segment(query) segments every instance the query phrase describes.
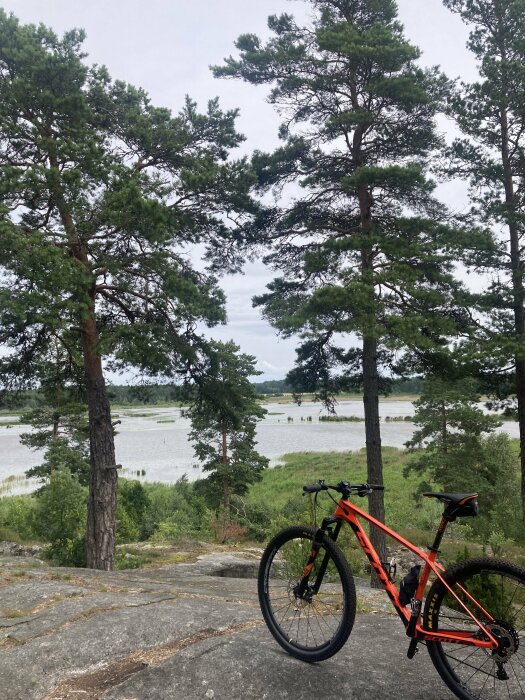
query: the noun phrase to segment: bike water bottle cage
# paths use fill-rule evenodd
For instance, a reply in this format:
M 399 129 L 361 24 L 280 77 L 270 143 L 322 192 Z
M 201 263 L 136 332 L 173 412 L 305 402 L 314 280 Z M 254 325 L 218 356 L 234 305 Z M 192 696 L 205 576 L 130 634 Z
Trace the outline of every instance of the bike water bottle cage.
M 429 492 L 424 492 L 422 495 L 429 498 L 435 498 L 443 502 L 446 506 L 443 514 L 445 518 L 450 519 L 458 517 L 475 516 L 479 515 L 478 493 L 472 493 L 467 494 L 463 493 L 451 493 Z

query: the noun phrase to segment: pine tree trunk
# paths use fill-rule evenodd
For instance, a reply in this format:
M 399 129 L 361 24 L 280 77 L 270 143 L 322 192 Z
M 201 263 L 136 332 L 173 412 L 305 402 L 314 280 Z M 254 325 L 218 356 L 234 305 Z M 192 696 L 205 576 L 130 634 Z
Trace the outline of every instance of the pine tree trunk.
M 525 525 L 525 361 L 516 356 L 516 389 L 518 409 L 518 416 L 520 439 L 520 454 L 521 476 L 521 493 L 522 519 Z
M 223 501 L 225 517 L 225 520 L 229 521 L 230 511 L 230 495 L 229 480 L 227 470 L 228 461 L 227 446 L 227 431 L 223 427 L 222 432 L 222 462 L 224 467 L 223 478 Z
M 363 329 L 363 354 L 362 358 L 363 380 L 363 395 L 365 422 L 367 465 L 367 482 L 373 484 L 383 485 L 383 473 L 379 411 L 379 377 L 377 357 L 377 340 L 375 336 L 376 325 L 375 308 L 373 258 L 372 247 L 361 250 L 362 279 L 364 284 L 368 289 L 369 307 L 366 311 L 368 317 Z M 368 189 L 362 185 L 359 189 L 359 197 L 362 233 L 370 233 L 372 229 L 371 208 L 372 202 Z M 369 514 L 383 523 L 385 519 L 384 498 L 383 491 L 374 491 L 369 496 Z M 373 526 L 370 530 L 371 540 L 382 562 L 387 558 L 385 534 Z M 381 583 L 373 570 L 371 576 L 371 587 L 381 587 Z
M 515 338 L 517 345 L 517 351 L 515 355 L 515 379 L 520 440 L 521 490 L 522 519 L 525 524 L 525 318 L 523 276 L 523 264 L 521 257 L 519 230 L 515 220 L 516 207 L 512 167 L 509 152 L 510 143 L 509 138 L 508 113 L 506 109 L 502 107 L 501 114 L 502 142 L 502 159 L 504 174 L 505 201 L 507 208 L 511 263 L 514 323 Z
M 367 482 L 373 484 L 383 484 L 383 477 L 380 426 L 379 411 L 379 379 L 377 363 L 377 343 L 374 339 L 364 337 L 363 342 L 363 399 L 364 405 L 367 463 Z M 383 523 L 385 519 L 384 498 L 383 491 L 374 491 L 369 496 L 369 514 Z M 376 527 L 370 527 L 370 538 L 383 563 L 387 558 L 385 534 Z M 381 587 L 380 581 L 372 570 L 371 583 L 372 587 Z
M 115 544 L 117 475 L 115 460 L 114 438 L 111 421 L 110 407 L 104 380 L 101 357 L 98 351 L 98 332 L 95 313 L 95 301 L 96 293 L 94 282 L 91 287 L 87 287 L 79 292 L 89 300 L 87 314 L 80 319 L 84 365 L 85 387 L 88 406 L 90 445 L 90 474 L 86 544 L 87 566 L 95 569 L 112 570 L 114 566 Z M 60 181 L 60 167 L 52 134 L 48 132 L 50 169 L 54 174 L 49 180 L 50 190 L 53 194 L 68 240 L 69 252 L 79 263 L 86 273 L 90 274 L 90 264 L 87 252 L 78 234 L 73 217 L 68 207 Z
M 93 313 L 82 323 L 86 389 L 89 417 L 90 453 L 91 468 L 90 473 L 86 547 L 88 568 L 110 570 L 114 569 L 116 514 L 117 472 L 115 462 L 114 438 L 111 422 L 110 407 L 103 375 L 101 358 L 97 351 L 98 334 Z

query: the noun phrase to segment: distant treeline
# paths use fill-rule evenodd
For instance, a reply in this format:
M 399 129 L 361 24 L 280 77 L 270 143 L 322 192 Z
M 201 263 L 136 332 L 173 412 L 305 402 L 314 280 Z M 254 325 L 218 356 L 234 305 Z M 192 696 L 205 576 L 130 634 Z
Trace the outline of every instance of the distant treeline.
M 111 385 L 107 388 L 112 405 L 150 405 L 179 402 L 184 403 L 188 401 L 188 390 L 174 384 L 147 384 L 134 386 L 122 385 Z M 37 390 L 31 390 L 18 392 L 10 391 L 0 392 L 0 410 L 19 410 L 33 408 L 42 404 L 44 400 L 42 394 Z M 292 393 L 292 387 L 284 380 L 269 380 L 253 383 L 257 394 L 261 396 L 275 397 Z M 418 378 L 394 381 L 391 395 L 420 394 L 422 387 L 422 380 Z
M 278 395 L 289 394 L 293 392 L 292 387 L 284 380 L 268 380 L 270 381 L 258 382 L 253 384 L 257 393 L 261 395 L 265 395 L 274 396 Z M 391 389 L 391 395 L 399 396 L 402 395 L 419 395 L 423 387 L 423 379 L 419 378 L 412 378 L 410 379 L 402 379 L 394 380 Z

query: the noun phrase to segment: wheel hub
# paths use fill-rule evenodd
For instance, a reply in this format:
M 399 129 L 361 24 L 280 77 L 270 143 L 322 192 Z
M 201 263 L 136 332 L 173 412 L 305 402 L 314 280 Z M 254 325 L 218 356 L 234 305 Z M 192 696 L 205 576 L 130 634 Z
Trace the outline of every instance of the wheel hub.
M 312 584 L 308 584 L 306 589 L 301 595 L 299 592 L 299 585 L 293 586 L 289 592 L 289 596 L 291 601 L 303 607 L 312 603 L 314 593 Z

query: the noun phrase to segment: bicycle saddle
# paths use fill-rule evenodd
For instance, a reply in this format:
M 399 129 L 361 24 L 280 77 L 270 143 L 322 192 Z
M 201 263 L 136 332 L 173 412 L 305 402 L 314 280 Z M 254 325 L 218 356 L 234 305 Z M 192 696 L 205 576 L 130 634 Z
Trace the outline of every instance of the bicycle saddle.
M 431 492 L 424 492 L 422 495 L 429 498 L 433 497 L 438 499 L 443 502 L 448 503 L 456 505 L 462 505 L 468 501 L 478 497 L 478 493 L 453 493 Z
M 476 516 L 479 512 L 478 499 L 478 493 L 452 493 L 430 492 L 424 492 L 422 495 L 429 498 L 435 498 L 447 505 L 444 512 L 445 517 L 450 518 L 469 516 Z

